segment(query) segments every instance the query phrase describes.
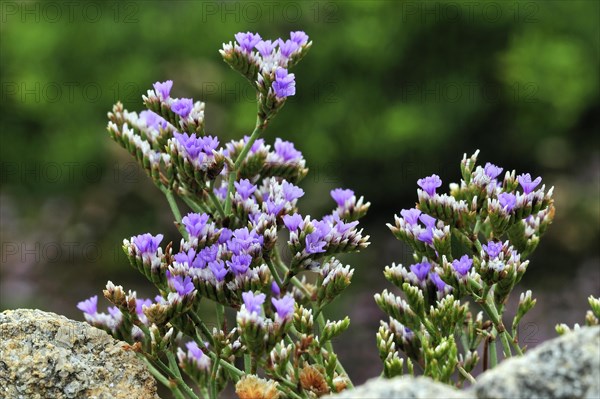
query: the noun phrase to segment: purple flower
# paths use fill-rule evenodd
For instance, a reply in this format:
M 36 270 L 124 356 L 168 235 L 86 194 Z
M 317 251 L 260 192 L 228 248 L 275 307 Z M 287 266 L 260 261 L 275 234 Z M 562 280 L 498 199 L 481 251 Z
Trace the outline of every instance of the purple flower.
M 309 38 L 309 36 L 303 31 L 292 31 L 291 33 L 290 31 L 290 36 L 291 40 L 300 46 L 308 42 Z
M 198 253 L 198 255 L 197 259 L 201 259 L 204 263 L 209 263 L 217 260 L 218 255 L 219 251 L 219 247 L 216 243 L 212 245 L 204 248 Z
M 199 237 L 207 223 L 209 218 L 208 214 L 189 213 L 181 220 L 184 226 L 190 237 Z
M 435 285 L 438 291 L 443 292 L 445 288 L 447 285 L 440 277 L 436 272 L 430 274 L 430 279 Z
M 154 236 L 148 233 L 137 236 L 132 237 L 132 241 L 135 246 L 139 252 L 143 255 L 144 254 L 155 254 L 164 236 L 161 234 Z
M 485 174 L 492 179 L 494 179 L 499 175 L 502 173 L 503 170 L 504 169 L 493 164 L 488 162 L 485 166 L 484 169 Z
M 158 130 L 161 129 L 166 129 L 167 125 L 167 121 L 163 118 L 157 114 L 152 111 L 146 110 L 140 112 L 139 117 L 145 124 L 147 127 Z
M 259 34 L 255 34 L 250 32 L 242 33 L 244 32 L 240 32 L 235 34 L 235 38 L 237 42 L 238 42 L 240 46 L 245 52 L 250 53 L 257 44 L 261 41 L 261 37 Z
M 432 217 L 429 215 L 423 213 L 419 216 L 419 220 L 428 228 L 435 228 L 436 226 L 436 219 L 433 217 Z
M 495 258 L 499 255 L 502 250 L 503 246 L 502 242 L 498 242 L 490 241 L 487 245 L 485 244 L 482 246 L 490 258 L 490 259 Z
M 120 317 L 122 317 L 121 311 L 115 306 L 110 306 L 112 307 L 108 307 L 107 311 L 113 318 L 117 319 Z
M 86 314 L 93 316 L 97 313 L 97 310 L 98 296 L 96 295 L 84 301 L 82 301 L 77 304 L 77 308 Z
M 332 228 L 332 227 L 329 222 L 328 222 L 324 220 L 323 221 L 313 220 L 312 223 L 315 228 L 315 232 L 319 234 L 321 238 L 322 238 L 328 235 Z
M 281 212 L 285 205 L 285 203 L 281 201 L 277 201 L 277 202 L 269 200 L 268 199 L 265 203 L 267 211 L 267 213 L 274 216 L 278 216 L 280 212 Z
M 280 288 L 276 282 L 274 280 L 271 285 L 271 291 L 273 295 L 273 296 L 278 297 L 280 296 L 281 292 Z
M 188 98 L 183 98 L 174 100 L 171 106 L 171 110 L 176 114 L 183 118 L 187 118 L 191 111 L 193 107 L 193 100 Z
M 272 298 L 271 301 L 275 308 L 279 318 L 283 319 L 287 319 L 293 314 L 294 310 L 295 301 L 294 301 L 293 297 L 288 294 L 280 299 Z
M 274 145 L 275 151 L 276 154 L 283 158 L 284 162 L 294 161 L 299 159 L 302 157 L 302 153 L 300 151 L 296 150 L 293 143 L 288 141 L 284 141 L 279 138 L 277 138 Z
M 419 281 L 420 282 L 424 281 L 426 279 L 429 272 L 431 268 L 431 264 L 427 261 L 423 261 L 423 262 L 412 265 L 410 267 L 411 272 L 415 274 Z
M 315 231 L 315 232 L 308 234 L 305 239 L 306 247 L 306 252 L 309 254 L 313 254 L 327 252 L 324 248 L 327 243 L 321 240 L 322 236 L 319 231 Z
M 201 163 L 204 157 L 201 153 L 203 150 L 205 145 L 203 140 L 197 137 L 195 133 L 190 135 L 187 133 L 174 133 L 174 136 L 181 146 L 183 146 L 187 155 L 188 155 L 191 160 L 197 160 Z
M 286 201 L 291 202 L 297 199 L 298 199 L 304 195 L 304 191 L 300 188 L 291 183 L 284 181 L 282 185 L 282 189 L 284 197 Z
M 168 80 L 164 82 L 157 82 L 153 84 L 153 87 L 155 91 L 160 97 L 162 100 L 166 100 L 170 96 L 170 92 L 173 85 L 173 81 L 172 80 Z
M 220 231 L 220 233 L 218 241 L 219 244 L 222 244 L 228 241 L 232 237 L 233 233 L 233 231 L 227 228 L 222 228 Z
M 452 266 L 457 273 L 462 276 L 464 276 L 468 273 L 471 268 L 473 263 L 472 259 L 467 256 L 468 255 L 464 255 L 459 259 L 455 260 L 452 262 Z
M 186 344 L 186 348 L 188 349 L 188 356 L 194 358 L 194 360 L 200 360 L 204 355 L 203 351 L 199 348 L 196 342 L 191 341 Z
M 234 275 L 239 275 L 243 274 L 247 272 L 252 261 L 252 256 L 245 254 L 241 254 L 239 255 L 233 255 L 231 261 L 227 261 L 228 267 L 233 271 Z
M 351 199 L 354 195 L 354 193 L 352 190 L 348 189 L 336 188 L 338 189 L 331 190 L 330 193 L 331 197 L 335 200 L 339 207 L 344 207 L 347 201 Z
M 138 298 L 136 301 L 136 314 L 139 316 L 145 316 L 143 312 L 143 310 L 144 306 L 149 307 L 153 304 L 152 300 L 148 299 Z
M 186 276 L 184 277 L 179 275 L 174 277 L 170 280 L 174 288 L 180 296 L 184 296 L 190 293 L 194 290 L 194 285 L 190 276 Z
M 290 57 L 293 52 L 294 52 L 300 47 L 299 44 L 294 41 L 290 40 L 283 41 L 282 39 L 278 39 L 279 48 L 282 56 L 286 59 Z
M 275 43 L 274 42 L 273 44 L 271 40 L 264 40 L 266 41 L 260 40 L 255 46 L 256 48 L 259 52 L 262 57 L 267 57 L 271 55 L 272 54 L 275 47 Z
M 228 271 L 225 267 L 223 261 L 219 259 L 208 263 L 208 266 L 211 271 L 218 282 L 223 281 L 228 272 Z
M 295 87 L 295 75 L 292 73 L 288 73 L 287 69 L 279 67 L 275 73 L 275 80 L 272 84 L 272 87 L 275 92 L 277 98 L 280 99 L 295 95 L 296 90 Z
M 185 252 L 181 252 L 175 255 L 174 256 L 175 261 L 183 264 L 187 262 L 188 266 L 192 267 L 195 258 L 196 252 L 194 248 L 190 248 L 187 253 Z
M 203 152 L 209 155 L 211 155 L 213 150 L 216 150 L 219 144 L 219 142 L 218 138 L 211 136 L 205 136 L 203 137 L 198 139 L 201 143 Z
M 292 215 L 285 215 L 283 216 L 283 220 L 284 224 L 289 231 L 293 231 L 297 230 L 300 225 L 302 224 L 303 220 L 303 219 L 300 214 L 295 213 Z
M 515 195 L 511 193 L 500 193 L 498 196 L 498 200 L 502 208 L 503 209 L 507 212 L 511 212 L 514 208 L 516 205 L 517 200 Z
M 430 245 L 433 245 L 433 228 L 427 227 L 426 229 L 419 233 L 417 239 Z
M 238 182 L 235 182 L 234 185 L 237 192 L 241 196 L 243 200 L 247 200 L 255 191 L 258 188 L 247 179 L 243 179 Z
M 261 313 L 262 306 L 266 298 L 266 296 L 263 292 L 255 295 L 252 291 L 242 293 L 242 297 L 244 302 L 245 307 L 249 312 L 254 313 Z
M 523 190 L 525 194 L 528 194 L 534 190 L 541 182 L 541 177 L 537 177 L 534 181 L 531 180 L 531 176 L 528 172 L 527 174 L 522 174 L 517 177 L 517 179 Z
M 417 180 L 417 184 L 430 196 L 434 196 L 436 192 L 436 188 L 441 186 L 442 182 L 438 175 L 433 174 L 433 175 Z
M 339 234 L 343 234 L 357 226 L 359 222 L 357 221 L 350 222 L 346 223 L 342 220 L 340 218 L 338 214 L 335 214 L 334 219 L 336 223 L 335 224 L 335 228 Z
M 412 226 L 414 226 L 418 221 L 421 214 L 421 210 L 414 208 L 410 209 L 405 209 L 400 212 L 402 217 L 404 218 L 405 222 Z

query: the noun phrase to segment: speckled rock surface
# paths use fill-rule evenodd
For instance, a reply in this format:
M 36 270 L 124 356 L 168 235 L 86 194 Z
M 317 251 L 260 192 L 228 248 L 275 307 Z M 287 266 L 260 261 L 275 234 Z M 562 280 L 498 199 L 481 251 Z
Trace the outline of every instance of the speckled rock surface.
M 105 399 L 113 398 L 118 399 L 157 398 L 155 380 L 133 353 L 123 349 L 124 343 L 116 340 L 103 331 L 82 322 L 77 322 L 55 314 L 37 310 L 19 309 L 0 312 L 0 397 L 8 399 L 86 398 Z
M 478 398 L 542 398 L 546 399 L 571 398 L 600 399 L 600 326 L 585 328 L 565 335 L 559 338 L 546 342 L 527 353 L 524 357 L 510 359 L 500 363 L 497 367 L 480 376 L 476 385 L 472 388 Z
M 348 390 L 340 394 L 326 397 L 332 399 L 423 399 L 427 398 L 474 399 L 600 399 L 600 327 L 588 327 L 549 341 L 527 352 L 523 357 L 513 358 L 502 362 L 495 368 L 479 376 L 476 384 L 469 389 L 460 391 L 446 385 L 435 382 L 428 378 L 403 376 L 389 380 L 381 379 L 373 379 L 353 390 Z

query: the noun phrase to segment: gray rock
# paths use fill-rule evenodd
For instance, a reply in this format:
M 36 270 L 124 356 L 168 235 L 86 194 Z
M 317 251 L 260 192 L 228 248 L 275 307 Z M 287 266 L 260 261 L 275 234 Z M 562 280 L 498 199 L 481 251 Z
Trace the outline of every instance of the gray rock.
M 114 398 L 158 398 L 155 380 L 142 363 L 133 352 L 124 350 L 125 343 L 115 340 L 105 332 L 82 322 L 77 322 L 55 314 L 38 310 L 21 309 L 0 312 L 0 397 L 8 399 L 85 398 L 105 399 Z
M 542 398 L 546 399 L 563 398 L 577 398 L 596 399 L 600 398 L 600 326 L 583 328 L 558 338 L 548 341 L 533 349 L 520 358 L 512 358 L 500 363 L 497 367 L 481 375 L 473 388 L 477 398 Z
M 377 378 L 369 380 L 364 384 L 352 390 L 346 390 L 339 394 L 325 397 L 332 399 L 430 399 L 434 398 L 455 399 L 465 399 L 469 397 L 464 393 L 445 384 L 436 382 L 429 378 L 425 377 L 417 377 L 403 376 L 391 379 L 383 379 Z
M 524 399 L 600 399 L 600 327 L 586 327 L 547 342 L 529 351 L 522 357 L 511 358 L 502 362 L 496 367 L 479 376 L 475 385 L 466 390 L 459 391 L 447 385 L 436 382 L 428 378 L 404 376 L 388 380 L 384 379 L 373 379 L 353 390 L 348 390 L 339 394 L 326 397 L 333 399 L 351 398 L 362 399 L 401 399 L 438 398 L 485 399 L 489 398 Z

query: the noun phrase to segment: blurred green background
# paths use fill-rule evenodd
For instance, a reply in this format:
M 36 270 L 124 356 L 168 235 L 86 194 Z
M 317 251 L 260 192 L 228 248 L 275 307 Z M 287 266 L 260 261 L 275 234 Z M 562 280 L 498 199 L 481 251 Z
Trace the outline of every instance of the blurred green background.
M 336 344 L 353 379 L 360 382 L 381 372 L 374 337 L 381 315 L 371 296 L 387 286 L 381 271 L 393 261 L 410 262 L 410 255 L 385 227 L 401 209 L 415 205 L 417 178 L 438 172 L 446 184 L 459 179 L 458 163 L 463 153 L 481 149 L 480 160 L 542 177 L 547 186 L 555 185 L 556 219 L 534 256 L 529 271 L 517 290 L 533 289 L 539 301 L 520 335 L 531 347 L 552 336 L 556 322 L 583 322 L 587 295 L 600 292 L 600 211 L 599 90 L 600 3 L 596 1 L 475 1 L 215 2 L 192 1 L 58 2 L 2 2 L 0 33 L 1 125 L 0 214 L 1 218 L 0 309 L 32 306 L 82 320 L 75 303 L 100 292 L 108 279 L 149 296 L 154 294 L 121 254 L 121 239 L 144 232 L 164 232 L 168 239 L 178 241 L 166 201 L 124 151 L 107 137 L 106 113 L 118 99 L 130 110 L 142 110 L 141 97 L 155 80 L 175 80 L 174 95 L 205 100 L 207 130 L 224 141 L 250 133 L 255 119 L 254 93 L 244 80 L 223 63 L 217 50 L 238 31 L 257 31 L 265 38 L 284 36 L 291 30 L 306 30 L 315 44 L 309 54 L 295 70 L 298 91 L 270 126 L 265 137 L 271 143 L 277 136 L 296 142 L 312 171 L 301 184 L 306 192 L 300 211 L 320 216 L 334 207 L 328 190 L 341 186 L 351 188 L 373 204 L 363 224 L 373 243 L 365 252 L 344 259 L 356 268 L 353 286 L 326 316 L 351 315 L 352 327 Z

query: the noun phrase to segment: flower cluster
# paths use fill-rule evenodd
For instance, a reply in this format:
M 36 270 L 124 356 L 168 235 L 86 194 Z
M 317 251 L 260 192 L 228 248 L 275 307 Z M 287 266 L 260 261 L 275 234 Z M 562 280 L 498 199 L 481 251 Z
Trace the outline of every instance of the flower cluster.
M 387 290 L 375 296 L 376 303 L 391 317 L 388 323 L 383 322 L 376 337 L 384 367 L 384 374 L 389 377 L 407 372 L 413 373 L 415 363 L 421 365 L 424 374 L 444 382 L 449 382 L 456 378 L 461 385 L 466 378 L 472 381 L 471 372 L 479 361 L 478 346 L 485 341 L 483 368 L 493 367 L 497 361 L 496 342 L 501 342 L 504 357 L 522 353 L 523 349 L 518 343 L 516 333 L 520 320 L 535 304 L 530 292 L 521 296 L 517 313 L 509 330 L 502 318 L 508 297 L 527 269 L 529 262 L 526 258 L 535 248 L 554 216 L 553 188 L 546 190 L 539 177 L 532 179 L 531 175 L 508 172 L 502 177 L 503 168 L 488 163 L 484 166 L 475 166 L 478 152 L 469 158 L 465 155 L 461 163 L 462 180 L 459 184 L 451 183 L 449 193 L 439 193 L 442 181 L 438 175 L 432 175 L 418 180 L 416 208 L 402 210 L 395 218 L 395 225 L 387 224 L 393 234 L 412 248 L 415 263 L 408 267 L 394 264 L 385 268 L 385 277 L 403 292 L 403 297 L 395 295 Z M 475 315 L 472 308 L 463 298 L 473 298 L 490 320 L 484 320 L 481 312 Z
M 290 32 L 290 39 L 262 40 L 258 33 L 237 33 L 235 44 L 225 44 L 221 53 L 226 62 L 249 79 L 257 90 L 258 114 L 254 131 L 243 139 L 222 143 L 219 136 L 205 133 L 204 102 L 174 96 L 176 88 L 171 80 L 156 82 L 142 99 L 147 109 L 139 113 L 127 111 L 119 102 L 109 114 L 108 130 L 111 137 L 136 159 L 167 198 L 182 238 L 177 243 L 167 242 L 162 234 L 140 234 L 123 241 L 123 248 L 131 265 L 156 287 L 154 299 L 138 298 L 136 292 L 125 290 L 109 281 L 103 294 L 112 305 L 106 313 L 98 311 L 98 296 L 93 297 L 78 304 L 88 322 L 135 346 L 160 381 L 171 380 L 168 386 L 179 397 L 192 391 L 180 374 L 185 373 L 209 398 L 215 398 L 229 381 L 237 382 L 236 389 L 241 392 L 257 389 L 266 394 L 297 398 L 340 391 L 351 384 L 332 348 L 330 340 L 348 328 L 349 320 L 325 321 L 322 310 L 349 286 L 354 270 L 333 257 L 367 248 L 369 238 L 358 227 L 358 219 L 366 214 L 370 204 L 350 190 L 340 188 L 330 191 L 335 205 L 330 213 L 318 218 L 300 214 L 297 203 L 305 194 L 299 183 L 309 173 L 302 153 L 290 142 L 278 138 L 270 145 L 261 137 L 270 119 L 282 108 L 286 98 L 295 94 L 295 75 L 288 72 L 306 53 L 312 44 L 305 32 Z M 216 320 L 205 314 L 201 301 L 214 303 Z M 180 213 L 177 196 L 189 207 L 188 213 Z M 244 371 L 236 367 L 236 359 L 244 358 Z M 258 379 L 259 367 L 268 380 Z M 233 327 L 226 321 L 235 320 Z
M 257 89 L 259 108 L 259 114 L 263 116 L 266 121 L 276 114 L 287 97 L 295 95 L 296 91 L 295 84 L 295 75 L 288 70 L 296 65 L 306 54 L 313 44 L 307 35 L 301 31 L 290 32 L 289 39 L 263 40 L 259 34 L 248 32 L 241 32 L 235 35 L 236 42 L 225 44 L 220 52 L 224 60 L 234 69 L 246 77 Z

